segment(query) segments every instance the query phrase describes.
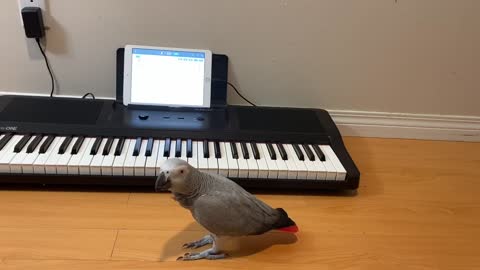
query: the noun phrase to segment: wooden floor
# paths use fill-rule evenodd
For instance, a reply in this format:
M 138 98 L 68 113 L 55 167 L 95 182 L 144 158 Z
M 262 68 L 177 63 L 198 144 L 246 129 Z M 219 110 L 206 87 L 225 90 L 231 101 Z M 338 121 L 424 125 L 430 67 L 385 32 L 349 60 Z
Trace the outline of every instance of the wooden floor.
M 276 232 L 256 237 L 244 238 L 230 244 L 231 256 L 228 260 L 184 262 L 174 260 L 187 251 L 181 249 L 182 243 L 202 237 L 206 232 L 195 223 L 189 213 L 177 205 L 168 194 L 129 192 L 23 190 L 0 190 L 0 269 L 174 269 L 296 269 L 480 269 L 480 143 L 465 143 L 383 139 L 345 138 L 346 145 L 362 174 L 359 192 L 352 196 L 320 195 L 271 195 L 259 194 L 258 197 L 275 207 L 284 207 L 302 230 L 296 235 Z

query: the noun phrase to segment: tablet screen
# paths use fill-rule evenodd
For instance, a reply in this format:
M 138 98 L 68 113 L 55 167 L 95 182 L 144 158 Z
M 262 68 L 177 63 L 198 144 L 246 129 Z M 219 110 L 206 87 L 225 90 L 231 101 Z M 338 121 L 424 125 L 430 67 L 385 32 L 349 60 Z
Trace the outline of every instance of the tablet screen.
M 136 104 L 171 105 L 180 106 L 209 107 L 210 91 L 206 99 L 206 86 L 205 82 L 206 68 L 206 53 L 197 51 L 183 51 L 164 49 L 133 48 L 131 52 L 131 75 L 130 102 Z

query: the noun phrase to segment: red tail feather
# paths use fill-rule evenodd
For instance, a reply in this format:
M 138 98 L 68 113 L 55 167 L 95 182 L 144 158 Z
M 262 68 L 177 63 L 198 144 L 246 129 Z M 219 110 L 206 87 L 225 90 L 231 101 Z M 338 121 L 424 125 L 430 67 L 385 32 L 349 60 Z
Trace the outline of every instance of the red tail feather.
M 291 226 L 290 226 L 282 228 L 277 229 L 277 230 L 291 233 L 295 233 L 299 231 L 298 227 L 295 225 Z

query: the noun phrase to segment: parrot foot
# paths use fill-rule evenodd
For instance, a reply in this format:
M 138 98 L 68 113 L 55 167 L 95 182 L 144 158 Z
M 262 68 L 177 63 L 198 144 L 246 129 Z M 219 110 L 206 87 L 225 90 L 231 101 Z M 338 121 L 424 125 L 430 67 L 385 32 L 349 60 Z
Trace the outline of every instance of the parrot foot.
M 195 249 L 204 246 L 208 244 L 212 244 L 213 243 L 213 239 L 211 235 L 207 235 L 200 239 L 200 240 L 188 243 L 185 243 L 183 246 L 183 248 L 193 248 Z
M 177 258 L 177 262 L 179 260 L 186 261 L 204 259 L 214 260 L 226 258 L 228 254 L 222 253 L 216 253 L 213 248 L 211 248 L 206 250 L 199 253 L 185 253 L 184 256 L 181 256 Z

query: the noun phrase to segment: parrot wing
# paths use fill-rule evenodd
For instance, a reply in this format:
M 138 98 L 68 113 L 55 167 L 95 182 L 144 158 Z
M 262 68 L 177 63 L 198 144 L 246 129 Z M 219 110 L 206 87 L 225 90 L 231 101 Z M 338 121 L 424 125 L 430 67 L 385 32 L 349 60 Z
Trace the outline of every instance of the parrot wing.
M 261 234 L 274 228 L 275 223 L 279 220 L 281 213 L 277 210 L 272 208 L 248 193 L 244 192 L 220 191 L 219 190 L 204 194 L 196 199 L 191 210 L 193 216 L 197 222 L 210 232 L 217 235 L 240 236 Z

